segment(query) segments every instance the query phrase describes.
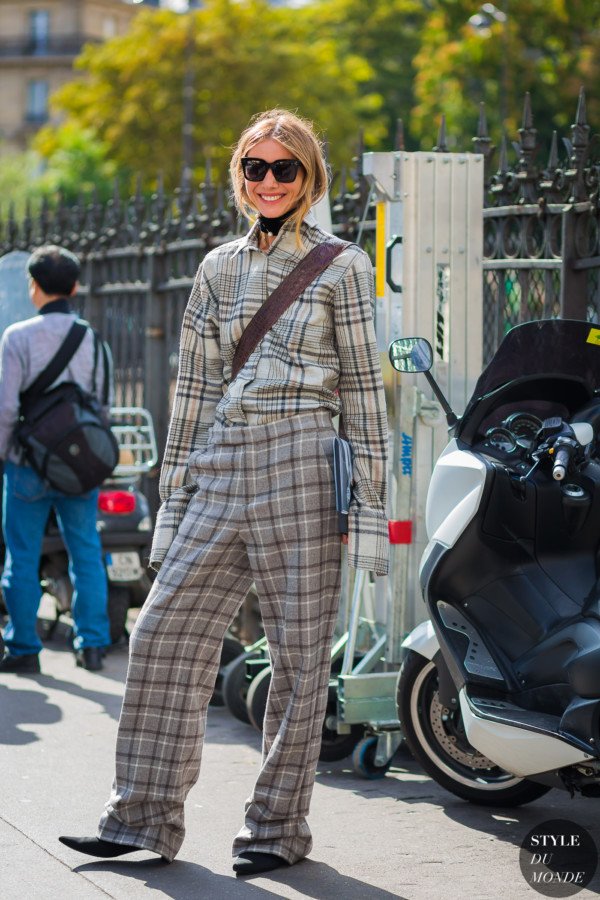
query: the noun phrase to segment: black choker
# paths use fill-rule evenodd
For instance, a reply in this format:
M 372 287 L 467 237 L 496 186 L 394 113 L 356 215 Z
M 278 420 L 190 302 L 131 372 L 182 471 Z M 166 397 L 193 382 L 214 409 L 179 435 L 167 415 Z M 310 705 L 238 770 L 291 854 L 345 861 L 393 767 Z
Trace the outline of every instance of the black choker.
M 281 216 L 272 218 L 266 217 L 261 214 L 259 214 L 258 220 L 260 231 L 266 234 L 270 234 L 277 236 L 282 226 L 285 222 L 295 211 L 294 208 Z

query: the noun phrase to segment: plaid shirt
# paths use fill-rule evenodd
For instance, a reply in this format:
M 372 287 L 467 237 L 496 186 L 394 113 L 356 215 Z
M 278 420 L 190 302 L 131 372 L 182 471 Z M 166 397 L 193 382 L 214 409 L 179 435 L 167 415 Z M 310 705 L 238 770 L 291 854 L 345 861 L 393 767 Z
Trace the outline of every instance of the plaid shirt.
M 366 253 L 353 244 L 343 251 L 285 312 L 254 351 L 234 381 L 230 381 L 233 356 L 242 333 L 263 302 L 314 246 L 330 237 L 309 213 L 301 227 L 302 248 L 297 247 L 294 227 L 286 222 L 266 254 L 258 248 L 258 224 L 245 236 L 208 252 L 199 269 L 183 319 L 176 392 L 160 479 L 161 506 L 155 528 L 151 564 L 158 568 L 173 540 L 195 487 L 186 467 L 191 453 L 207 444 L 211 425 L 262 424 L 310 410 L 325 409 L 342 414 L 342 428 L 353 449 L 353 499 L 349 510 L 349 565 L 387 575 L 389 548 L 386 507 L 387 419 L 381 371 L 373 324 L 374 285 L 372 265 Z

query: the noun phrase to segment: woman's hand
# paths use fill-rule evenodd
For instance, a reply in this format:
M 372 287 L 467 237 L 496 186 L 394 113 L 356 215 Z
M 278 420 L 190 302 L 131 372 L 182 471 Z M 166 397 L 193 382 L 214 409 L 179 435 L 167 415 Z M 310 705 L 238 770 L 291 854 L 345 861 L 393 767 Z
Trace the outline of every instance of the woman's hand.
M 346 545 L 348 544 L 348 535 L 346 534 L 342 534 L 341 537 L 341 542 Z

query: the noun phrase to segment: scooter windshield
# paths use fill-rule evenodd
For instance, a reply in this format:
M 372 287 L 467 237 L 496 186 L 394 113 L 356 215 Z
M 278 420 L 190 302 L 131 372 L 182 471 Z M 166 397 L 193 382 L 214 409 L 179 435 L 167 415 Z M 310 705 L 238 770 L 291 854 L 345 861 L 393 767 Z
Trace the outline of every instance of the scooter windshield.
M 457 436 L 469 441 L 498 417 L 494 412 L 504 413 L 506 407 L 525 402 L 536 405 L 540 415 L 570 415 L 591 399 L 600 387 L 600 328 L 585 322 L 570 320 L 546 320 L 529 322 L 515 327 L 508 332 L 490 363 L 478 379 L 475 389 L 457 429 Z

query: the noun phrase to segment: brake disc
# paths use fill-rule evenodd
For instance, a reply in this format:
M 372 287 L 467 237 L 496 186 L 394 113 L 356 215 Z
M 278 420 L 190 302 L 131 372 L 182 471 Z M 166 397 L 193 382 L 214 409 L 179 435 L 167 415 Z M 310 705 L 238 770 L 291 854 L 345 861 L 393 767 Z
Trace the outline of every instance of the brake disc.
M 458 737 L 449 731 L 443 718 L 444 708 L 439 699 L 439 695 L 437 691 L 432 695 L 429 713 L 429 718 L 432 729 L 441 747 L 452 759 L 467 767 L 475 769 L 491 769 L 496 768 L 496 764 L 473 748 L 471 752 L 460 747 Z M 449 713 L 449 716 L 457 714 Z

